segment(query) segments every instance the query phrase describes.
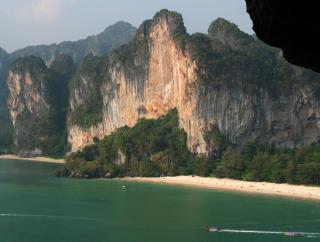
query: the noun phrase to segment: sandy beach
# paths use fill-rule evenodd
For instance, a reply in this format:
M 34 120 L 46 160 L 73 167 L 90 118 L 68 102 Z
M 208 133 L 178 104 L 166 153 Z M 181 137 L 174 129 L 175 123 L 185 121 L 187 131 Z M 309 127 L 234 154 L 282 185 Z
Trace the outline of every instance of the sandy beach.
M 169 177 L 147 178 L 124 178 L 124 180 L 138 182 L 157 183 L 173 185 L 178 185 L 189 186 L 199 188 L 219 190 L 232 191 L 276 196 L 280 196 L 312 200 L 316 200 L 320 201 L 320 187 L 316 187 L 285 184 L 278 184 L 262 182 L 252 182 L 242 181 L 227 179 L 223 179 L 203 177 L 191 176 L 179 176 L 177 177 Z
M 63 159 L 56 159 L 45 157 L 39 157 L 25 158 L 13 155 L 0 155 L 0 159 L 7 160 L 22 160 L 31 161 L 40 162 L 53 163 L 57 163 L 61 164 L 65 163 L 65 160 Z

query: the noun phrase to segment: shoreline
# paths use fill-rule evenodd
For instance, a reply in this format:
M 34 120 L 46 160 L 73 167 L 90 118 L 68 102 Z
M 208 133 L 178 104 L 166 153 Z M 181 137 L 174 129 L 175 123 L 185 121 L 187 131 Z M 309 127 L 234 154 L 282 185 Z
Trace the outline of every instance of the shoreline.
M 28 158 L 16 156 L 16 155 L 7 154 L 5 155 L 0 155 L 0 160 L 18 160 L 29 161 L 38 162 L 49 163 L 64 164 L 65 162 L 65 160 L 63 159 L 57 159 L 45 157 L 32 157 Z
M 171 185 L 186 186 L 190 187 L 214 190 L 229 191 L 262 195 L 282 197 L 302 199 L 307 200 L 320 201 L 320 187 L 314 187 L 302 185 L 280 184 L 264 182 L 255 182 L 236 180 L 222 178 L 218 178 L 191 176 L 178 176 L 176 177 L 167 177 L 145 178 L 141 177 L 129 178 L 124 178 L 121 180 L 132 182 L 153 183 Z

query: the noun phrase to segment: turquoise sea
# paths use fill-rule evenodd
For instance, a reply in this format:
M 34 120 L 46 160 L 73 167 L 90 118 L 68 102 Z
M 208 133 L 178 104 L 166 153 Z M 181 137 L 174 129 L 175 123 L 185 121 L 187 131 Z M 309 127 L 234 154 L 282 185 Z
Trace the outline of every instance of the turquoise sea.
M 318 202 L 260 196 L 218 191 L 196 189 L 192 188 L 150 184 L 131 183 L 119 181 L 95 180 L 80 180 L 54 177 L 54 173 L 60 165 L 20 161 L 12 161 L 0 160 L 0 242 L 207 242 L 211 241 L 228 242 L 245 242 L 320 241 L 320 203 Z M 306 233 L 304 237 L 292 238 L 282 236 L 284 231 L 297 231 Z M 205 230 L 206 225 L 224 227 L 227 231 L 219 233 L 210 233 Z

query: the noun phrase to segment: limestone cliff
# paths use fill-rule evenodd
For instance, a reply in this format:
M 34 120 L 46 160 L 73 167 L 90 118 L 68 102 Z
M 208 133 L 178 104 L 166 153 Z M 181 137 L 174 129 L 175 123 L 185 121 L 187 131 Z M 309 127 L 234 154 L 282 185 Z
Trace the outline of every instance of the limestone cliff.
M 286 64 L 280 56 L 279 52 L 264 45 L 260 42 L 240 31 L 235 25 L 220 19 L 211 24 L 208 35 L 200 34 L 188 35 L 186 31 L 180 14 L 162 9 L 152 20 L 144 22 L 139 29 L 135 39 L 130 43 L 113 52 L 110 56 L 102 59 L 94 59 L 92 69 L 83 66 L 75 77 L 70 93 L 70 105 L 68 123 L 68 138 L 72 151 L 76 151 L 94 142 L 95 138 L 101 139 L 123 125 L 133 126 L 141 118 L 157 118 L 167 113 L 170 109 L 177 108 L 179 115 L 179 125 L 188 133 L 188 146 L 193 152 L 215 154 L 225 142 L 238 147 L 250 141 L 273 143 L 279 146 L 293 147 L 299 144 L 306 144 L 318 141 L 320 121 L 318 87 L 312 84 L 318 82 L 318 75 Z M 89 117 L 86 122 L 80 117 Z M 95 104 L 92 100 L 99 100 Z
M 8 55 L 0 46 L 0 153 L 3 152 L 8 152 L 11 142 L 12 131 L 12 127 L 10 124 L 8 109 L 6 99 L 7 99 L 8 91 L 6 84 L 7 73 L 8 67 Z
M 40 155 L 44 154 L 51 155 L 57 155 L 60 148 L 60 140 L 63 140 L 63 130 L 65 126 L 65 116 L 63 108 L 66 108 L 67 94 L 64 90 L 67 90 L 67 81 L 73 71 L 73 66 L 71 58 L 66 56 L 59 56 L 52 64 L 51 68 L 47 68 L 42 59 L 32 56 L 30 57 L 20 58 L 11 64 L 7 83 L 9 91 L 8 105 L 13 126 L 14 126 L 14 132 L 13 136 L 15 152 L 21 155 Z
M 65 41 L 58 44 L 31 46 L 21 49 L 9 54 L 0 47 L 0 152 L 8 152 L 10 147 L 12 144 L 12 126 L 10 119 L 7 105 L 8 93 L 8 89 L 6 85 L 6 81 L 9 73 L 9 64 L 12 63 L 20 57 L 27 57 L 33 55 L 42 59 L 48 66 L 57 58 L 62 54 L 70 55 L 74 62 L 78 64 L 87 55 L 91 53 L 98 56 L 106 54 L 124 44 L 129 42 L 134 36 L 137 29 L 130 24 L 122 21 L 108 27 L 102 32 L 96 35 L 90 36 L 84 39 L 76 41 Z

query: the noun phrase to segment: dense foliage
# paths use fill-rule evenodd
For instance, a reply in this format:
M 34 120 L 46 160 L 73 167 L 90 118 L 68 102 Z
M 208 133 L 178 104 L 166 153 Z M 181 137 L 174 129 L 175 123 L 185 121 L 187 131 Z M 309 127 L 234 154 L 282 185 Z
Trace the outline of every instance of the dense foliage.
M 266 181 L 278 183 L 316 184 L 320 184 L 320 145 L 319 143 L 308 146 L 301 146 L 295 149 L 277 149 L 273 146 L 250 143 L 245 146 L 241 153 L 237 153 L 230 151 L 225 152 L 222 158 L 216 165 L 215 174 L 220 177 L 224 177 L 254 181 Z
M 106 57 L 99 57 L 91 55 L 87 55 L 81 63 L 76 73 L 72 78 L 69 84 L 69 88 L 70 92 L 75 92 L 77 89 L 82 94 L 81 99 L 81 105 L 76 106 L 75 110 L 69 110 L 69 123 L 78 125 L 85 129 L 90 127 L 102 121 L 102 111 L 103 103 L 101 89 L 101 85 L 103 80 L 107 78 L 105 69 Z
M 31 56 L 25 57 L 24 58 L 20 57 L 10 65 L 10 70 L 15 73 L 21 74 L 25 74 L 26 72 L 26 70 L 29 74 L 30 72 L 31 78 L 38 80 L 39 76 L 40 78 L 39 74 L 43 73 L 47 68 L 44 62 L 41 58 L 36 57 L 32 55 Z
M 280 51 L 267 45 L 243 32 L 235 25 L 223 19 L 217 19 L 210 26 L 208 35 L 198 33 L 194 34 L 187 38 L 187 46 L 190 51 L 199 64 L 198 74 L 200 83 L 207 85 L 239 86 L 256 89 L 258 87 L 263 88 L 268 91 L 271 96 L 276 96 L 290 90 L 295 87 L 300 87 L 307 84 L 312 86 L 316 90 L 320 90 L 320 86 L 319 81 L 320 77 L 317 73 L 294 66 L 286 62 Z
M 135 176 L 153 176 L 168 175 L 189 174 L 193 173 L 193 169 L 200 175 L 208 175 L 207 171 L 210 167 L 207 160 L 202 157 L 196 158 L 189 152 L 186 142 L 187 137 L 185 132 L 178 127 L 178 118 L 176 110 L 172 110 L 169 114 L 156 120 L 149 120 L 141 119 L 133 128 L 125 127 L 121 128 L 107 137 L 93 145 L 87 147 L 82 151 L 74 153 L 68 157 L 66 165 L 59 173 L 60 175 L 69 176 L 89 177 L 90 178 L 96 177 Z
M 58 174 L 64 176 L 71 176 L 91 178 L 98 177 L 139 176 L 182 175 L 195 175 L 206 176 L 213 175 L 219 177 L 224 177 L 252 181 L 265 181 L 279 183 L 320 184 L 320 144 L 315 144 L 308 146 L 302 146 L 295 149 L 278 149 L 271 145 L 261 145 L 254 143 L 246 144 L 240 152 L 236 152 L 230 147 L 225 146 L 225 151 L 215 159 L 209 159 L 205 156 L 196 156 L 188 151 L 186 143 L 186 133 L 178 127 L 177 111 L 173 110 L 167 115 L 157 120 L 141 120 L 132 128 L 126 127 L 122 128 L 93 145 L 87 147 L 83 150 L 69 156 L 66 165 Z M 219 134 L 214 134 L 219 137 Z
M 178 127 L 176 109 L 167 115 L 157 120 L 141 120 L 132 128 L 126 127 L 122 128 L 93 145 L 87 147 L 83 150 L 70 155 L 65 166 L 58 174 L 62 176 L 70 176 L 91 178 L 100 177 L 135 176 L 187 175 L 213 176 L 252 181 L 264 181 L 277 183 L 320 184 L 320 143 L 307 146 L 301 146 L 295 149 L 278 149 L 271 145 L 261 145 L 254 143 L 246 144 L 241 151 L 235 152 L 230 146 L 218 159 L 209 159 L 205 156 L 196 156 L 188 151 L 186 143 L 186 133 Z

